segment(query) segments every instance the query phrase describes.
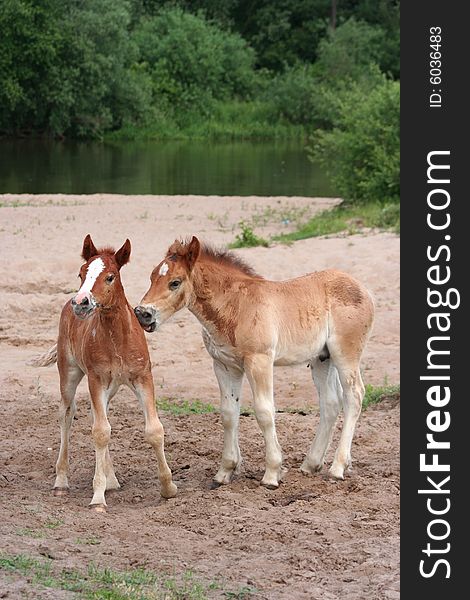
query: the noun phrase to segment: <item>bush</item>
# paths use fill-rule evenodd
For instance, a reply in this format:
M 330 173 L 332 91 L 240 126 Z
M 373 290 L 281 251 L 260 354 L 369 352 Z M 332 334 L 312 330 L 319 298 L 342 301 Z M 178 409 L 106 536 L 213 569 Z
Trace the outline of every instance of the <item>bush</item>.
M 61 3 L 54 0 L 6 0 L 0 11 L 0 29 L 2 33 L 2 47 L 0 51 L 0 79 L 5 81 L 0 88 L 0 128 L 13 132 L 23 129 L 46 132 L 53 135 L 71 135 L 77 137 L 100 137 L 105 130 L 140 121 L 149 113 L 150 83 L 145 74 L 137 69 L 137 49 L 129 38 L 128 29 L 130 22 L 129 3 L 125 0 L 82 0 L 78 2 Z
M 382 57 L 382 49 L 384 45 L 385 33 L 380 27 L 350 18 L 344 23 L 337 27 L 334 31 L 330 30 L 327 36 L 321 40 L 318 50 L 317 68 L 322 79 L 336 85 L 338 81 L 349 80 L 356 80 L 361 77 L 365 69 L 371 64 L 380 65 Z
M 263 97 L 272 104 L 274 110 L 274 114 L 276 121 L 280 118 L 294 124 L 308 125 L 315 120 L 315 94 L 318 83 L 314 75 L 314 68 L 310 65 L 300 65 L 289 69 L 285 72 L 274 77 L 268 85 Z
M 328 36 L 320 42 L 318 51 L 319 55 L 317 62 L 313 65 L 297 65 L 274 77 L 268 86 L 264 97 L 272 103 L 275 119 L 284 119 L 290 123 L 308 126 L 312 129 L 320 128 L 327 129 L 333 127 L 339 115 L 343 97 L 349 94 L 351 87 L 371 88 L 382 82 L 383 77 L 378 66 L 381 56 L 381 50 L 385 34 L 381 28 L 351 18 L 335 30 L 329 32 Z
M 101 136 L 105 130 L 120 128 L 124 122 L 141 122 L 150 109 L 150 83 L 145 73 L 138 69 L 136 62 L 138 57 L 137 48 L 130 38 L 127 30 L 130 24 L 129 3 L 125 0 L 84 0 L 82 2 L 72 5 L 67 13 L 63 26 L 68 44 L 64 49 L 65 77 L 74 88 L 74 100 L 70 113 L 70 123 L 69 128 L 74 136 L 82 137 Z
M 311 158 L 325 167 L 338 191 L 346 200 L 363 203 L 377 200 L 383 203 L 399 201 L 399 104 L 400 84 L 382 77 L 382 83 L 369 90 L 365 90 L 360 86 L 354 87 L 341 98 L 335 126 L 331 131 L 317 131 L 312 137 L 309 152 Z
M 195 112 L 207 113 L 211 108 L 212 99 L 225 99 L 235 96 L 245 97 L 249 95 L 254 83 L 255 75 L 253 69 L 254 53 L 239 35 L 223 31 L 200 16 L 184 12 L 177 7 L 163 10 L 153 17 L 143 18 L 133 35 L 140 51 L 140 61 L 151 77 L 156 104 L 165 106 L 170 112 L 174 107 Z

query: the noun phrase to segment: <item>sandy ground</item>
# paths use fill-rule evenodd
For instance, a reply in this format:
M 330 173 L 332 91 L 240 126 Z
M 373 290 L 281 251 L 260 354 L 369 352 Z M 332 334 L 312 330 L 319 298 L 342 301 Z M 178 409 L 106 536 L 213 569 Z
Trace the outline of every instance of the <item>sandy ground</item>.
M 55 342 L 60 309 L 76 288 L 83 237 L 90 232 L 96 244 L 120 246 L 128 236 L 133 246 L 131 263 L 123 269 L 122 278 L 129 301 L 136 305 L 148 287 L 149 275 L 175 237 L 194 235 L 219 245 L 233 241 L 242 219 L 253 223 L 258 234 L 265 236 L 294 228 L 297 222 L 334 203 L 331 199 L 115 196 L 24 196 L 0 195 L 1 276 L 0 281 L 0 417 L 3 431 L 0 440 L 0 547 L 5 553 L 52 557 L 56 569 L 73 568 L 85 569 L 90 562 L 124 571 L 138 566 L 179 577 L 190 569 L 203 583 L 217 582 L 207 597 L 225 598 L 244 589 L 245 597 L 277 599 L 398 598 L 399 406 L 388 402 L 363 412 L 353 444 L 354 469 L 344 482 L 334 483 L 321 476 L 303 477 L 298 469 L 318 423 L 315 394 L 308 368 L 276 368 L 275 381 L 278 433 L 289 471 L 284 483 L 274 492 L 259 487 L 263 466 L 263 443 L 253 415 L 241 418 L 242 472 L 230 486 L 217 490 L 208 489 L 222 450 L 222 430 L 217 414 L 174 415 L 162 412 L 168 459 L 180 490 L 177 497 L 169 501 L 160 500 L 154 458 L 142 439 L 142 417 L 131 393 L 124 389 L 115 397 L 111 411 L 112 451 L 122 490 L 108 494 L 109 512 L 103 516 L 88 512 L 94 464 L 86 383 L 80 385 L 77 395 L 79 409 L 72 434 L 71 493 L 67 500 L 51 496 L 59 437 L 57 421 L 58 379 L 56 368 L 34 369 L 25 363 Z M 329 267 L 341 268 L 364 282 L 375 295 L 377 311 L 376 323 L 362 363 L 365 383 L 399 383 L 399 237 L 387 233 L 368 232 L 353 236 L 310 239 L 293 244 L 240 250 L 240 254 L 263 276 L 280 280 Z M 158 333 L 148 336 L 158 397 L 218 404 L 218 391 L 210 360 L 203 347 L 198 321 L 186 310 L 174 316 Z M 3 585 L 8 597 L 76 597 L 72 595 L 50 596 L 25 578 L 10 578 L 0 571 L 0 592 Z M 251 407 L 251 394 L 245 384 L 242 406 Z M 51 518 L 60 525 L 48 529 Z

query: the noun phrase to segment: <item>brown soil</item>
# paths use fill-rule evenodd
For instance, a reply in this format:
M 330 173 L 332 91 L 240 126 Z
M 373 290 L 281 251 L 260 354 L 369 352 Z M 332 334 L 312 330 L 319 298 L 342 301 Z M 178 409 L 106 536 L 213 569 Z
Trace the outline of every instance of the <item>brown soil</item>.
M 77 393 L 78 411 L 72 432 L 71 491 L 66 499 L 51 496 L 59 438 L 57 421 L 58 379 L 56 368 L 34 369 L 25 363 L 55 342 L 60 309 L 76 286 L 82 240 L 90 232 L 96 244 L 120 246 L 128 236 L 133 244 L 131 263 L 123 269 L 123 282 L 130 302 L 136 305 L 147 288 L 150 271 L 175 237 L 196 234 L 219 245 L 234 240 L 240 219 L 256 218 L 256 233 L 264 236 L 296 226 L 284 223 L 286 210 L 302 219 L 332 203 L 328 200 L 299 198 L 241 198 L 80 196 L 4 196 L 0 197 L 1 276 L 0 281 L 0 417 L 3 431 L 0 440 L 0 547 L 4 553 L 52 558 L 57 569 L 78 568 L 85 571 L 90 562 L 122 571 L 140 566 L 179 578 L 190 569 L 203 583 L 218 582 L 218 589 L 208 590 L 208 597 L 223 598 L 224 591 L 254 588 L 253 598 L 286 599 L 398 599 L 399 453 L 399 404 L 387 401 L 362 413 L 353 443 L 353 469 L 344 482 L 333 482 L 320 475 L 305 478 L 298 470 L 318 422 L 313 388 L 307 368 L 277 368 L 275 378 L 278 434 L 289 470 L 280 488 L 272 492 L 258 486 L 263 472 L 263 441 L 253 415 L 241 417 L 240 444 L 244 460 L 242 471 L 230 486 L 210 490 L 222 448 L 222 428 L 217 414 L 175 415 L 160 413 L 166 432 L 167 456 L 179 489 L 176 499 L 161 500 L 153 455 L 142 439 L 142 416 L 132 394 L 123 388 L 113 401 L 110 418 L 113 431 L 111 450 L 122 490 L 107 493 L 109 512 L 103 515 L 88 511 L 94 463 L 86 382 L 81 384 Z M 308 239 L 294 244 L 240 250 L 241 255 L 263 275 L 277 280 L 328 267 L 344 269 L 365 283 L 375 295 L 377 310 L 375 327 L 363 360 L 365 383 L 399 382 L 399 238 L 392 234 L 367 232 L 356 236 Z M 178 314 L 156 334 L 148 336 L 158 396 L 217 404 L 218 394 L 209 356 L 204 351 L 198 322 L 186 311 Z M 0 597 L 4 597 L 63 598 L 62 592 L 39 592 L 28 578 L 9 580 L 0 570 Z M 252 406 L 249 390 L 245 387 L 243 406 Z M 289 408 L 310 414 L 290 413 Z

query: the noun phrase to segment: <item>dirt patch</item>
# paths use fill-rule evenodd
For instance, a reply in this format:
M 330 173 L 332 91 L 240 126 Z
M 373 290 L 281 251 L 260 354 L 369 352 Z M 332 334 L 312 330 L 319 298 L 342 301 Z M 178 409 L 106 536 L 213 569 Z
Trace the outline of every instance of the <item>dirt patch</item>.
M 123 269 L 123 280 L 130 303 L 136 304 L 146 290 L 150 272 L 174 238 L 195 233 L 218 244 L 232 241 L 240 220 L 257 217 L 257 231 L 264 236 L 290 227 L 279 207 L 311 212 L 326 207 L 329 201 L 298 198 L 258 198 L 119 197 L 101 196 L 2 196 L 1 202 L 18 205 L 0 208 L 2 253 L 0 336 L 1 363 L 0 518 L 0 546 L 5 553 L 48 558 L 60 569 L 76 568 L 84 570 L 92 563 L 123 571 L 140 567 L 176 576 L 192 570 L 203 582 L 219 584 L 206 592 L 209 597 L 227 597 L 227 591 L 251 589 L 253 598 L 285 599 L 398 598 L 399 464 L 399 405 L 393 401 L 366 410 L 359 421 L 353 446 L 354 469 L 343 483 L 332 482 L 321 475 L 306 478 L 298 470 L 318 422 L 318 414 L 278 413 L 278 433 L 288 472 L 279 490 L 268 491 L 258 485 L 263 473 L 263 441 L 253 415 L 241 417 L 240 444 L 244 460 L 242 472 L 230 486 L 210 490 L 222 448 L 222 428 L 217 414 L 161 415 L 165 429 L 167 456 L 180 491 L 177 497 L 166 502 L 160 498 L 154 456 L 142 438 L 143 420 L 133 396 L 124 388 L 113 401 L 110 418 L 113 429 L 111 451 L 122 490 L 107 493 L 109 512 L 102 516 L 88 511 L 94 464 L 86 383 L 80 385 L 77 396 L 78 410 L 72 433 L 71 492 L 67 499 L 51 496 L 59 439 L 57 420 L 58 380 L 56 368 L 34 369 L 25 363 L 55 341 L 60 310 L 76 286 L 83 236 L 90 232 L 97 244 L 121 245 L 127 236 L 134 243 L 131 264 Z M 374 292 L 378 316 L 363 361 L 365 383 L 399 383 L 399 287 L 398 272 L 399 238 L 388 233 L 363 236 L 307 240 L 290 245 L 244 250 L 239 253 L 264 276 L 279 280 L 328 267 L 342 268 L 363 281 Z M 179 313 L 157 334 L 149 337 L 158 396 L 217 404 L 218 394 L 210 359 L 203 348 L 198 322 L 188 313 Z M 308 368 L 278 368 L 274 375 L 277 408 L 308 411 L 317 406 Z M 25 579 L 8 582 L 7 597 L 70 597 L 65 595 L 35 595 L 34 584 Z M 245 387 L 243 404 L 250 407 L 252 398 Z

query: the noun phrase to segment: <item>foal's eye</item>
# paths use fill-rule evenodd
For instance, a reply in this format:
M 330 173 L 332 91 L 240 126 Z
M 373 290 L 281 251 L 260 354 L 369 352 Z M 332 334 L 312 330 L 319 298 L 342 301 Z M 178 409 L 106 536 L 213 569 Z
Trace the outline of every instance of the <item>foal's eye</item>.
M 181 282 L 180 280 L 174 280 L 170 282 L 169 285 L 170 290 L 176 290 L 180 286 Z
M 105 281 L 110 284 L 111 283 L 114 281 L 114 275 L 111 274 L 107 276 Z

